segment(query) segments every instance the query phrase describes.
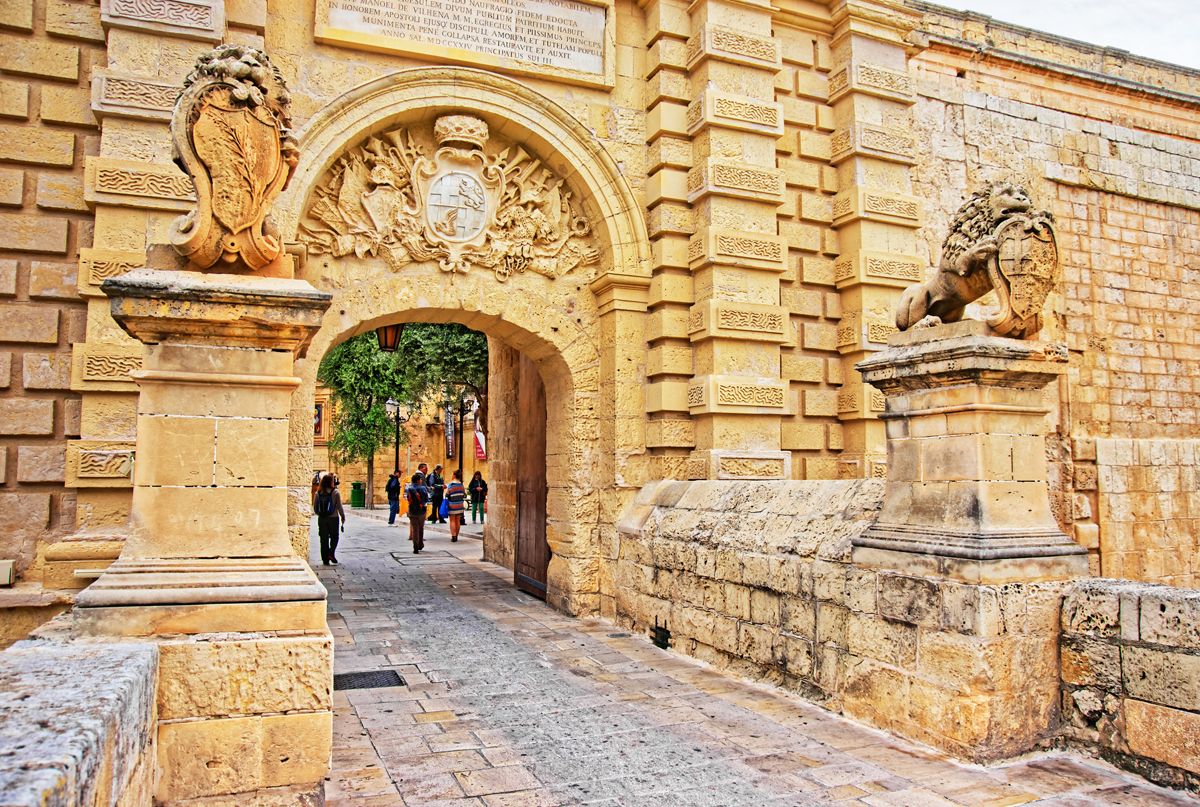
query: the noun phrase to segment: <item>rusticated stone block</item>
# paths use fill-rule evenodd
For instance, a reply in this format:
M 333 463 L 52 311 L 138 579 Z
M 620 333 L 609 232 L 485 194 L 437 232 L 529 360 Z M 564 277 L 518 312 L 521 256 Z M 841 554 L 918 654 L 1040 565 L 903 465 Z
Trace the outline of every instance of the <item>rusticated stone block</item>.
M 59 444 L 48 446 L 19 446 L 18 451 L 18 480 L 27 483 L 52 482 L 64 482 L 65 466 L 65 445 Z
M 43 215 L 31 215 L 8 213 L 0 213 L 0 231 L 5 233 L 6 247 L 10 249 L 32 252 L 54 253 L 61 254 L 66 252 L 69 225 L 67 220 Z
M 0 116 L 25 120 L 29 115 L 29 85 L 23 82 L 8 80 L 0 80 Z
M 0 399 L 0 434 L 11 435 L 47 435 L 53 433 L 54 402 L 49 400 Z
M 1126 692 L 1137 699 L 1193 711 L 1200 711 L 1200 655 L 1141 647 L 1128 646 L 1120 648 L 1122 677 Z
M 1120 649 L 1116 644 L 1100 639 L 1078 636 L 1063 636 L 1060 647 L 1062 681 L 1075 686 L 1091 686 L 1100 687 L 1110 691 L 1116 691 L 1121 683 L 1121 660 Z
M 332 703 L 332 641 L 328 634 L 289 637 L 250 637 L 227 641 L 205 637 L 187 641 L 165 642 L 161 645 L 161 680 L 158 691 L 158 708 L 161 720 L 191 717 L 220 717 L 281 712 L 328 710 Z
M 71 166 L 74 160 L 75 150 L 75 133 L 66 130 L 50 129 L 0 124 L 0 159 L 16 162 L 56 166 Z
M 42 90 L 40 116 L 43 121 L 80 126 L 96 126 L 97 122 L 91 108 L 91 96 L 89 90 L 75 87 L 47 87 Z
M 47 0 L 45 24 L 47 32 L 58 36 L 102 43 L 106 40 L 100 22 L 100 12 L 96 6 L 63 0 Z
M 1125 699 L 1122 704 L 1125 721 L 1125 738 L 1132 752 L 1200 775 L 1200 714 L 1175 709 L 1131 699 Z
M 50 511 L 50 495 L 46 493 L 0 493 L 0 557 L 15 560 L 18 574 L 22 573 L 30 564 L 35 554 L 36 542 L 41 539 L 49 523 Z
M 931 580 L 888 574 L 880 574 L 879 613 L 886 618 L 928 627 L 937 627 L 940 619 L 940 600 L 937 584 Z
M 77 264 L 34 261 L 31 267 L 29 281 L 29 294 L 30 298 L 73 299 L 77 298 Z
M 1139 626 L 1141 641 L 1200 650 L 1200 590 L 1165 587 L 1148 587 L 1141 593 Z
M 5 341 L 51 344 L 58 342 L 59 309 L 46 305 L 31 305 L 9 304 L 6 308 L 4 329 L 0 336 Z

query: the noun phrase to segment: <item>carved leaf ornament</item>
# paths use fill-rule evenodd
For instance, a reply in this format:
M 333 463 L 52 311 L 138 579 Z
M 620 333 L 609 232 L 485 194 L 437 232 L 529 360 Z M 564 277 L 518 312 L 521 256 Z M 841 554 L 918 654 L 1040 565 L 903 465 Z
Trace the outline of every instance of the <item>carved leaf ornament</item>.
M 413 262 L 435 261 L 443 272 L 467 272 L 475 265 L 492 271 L 499 282 L 519 273 L 532 272 L 554 279 L 599 259 L 588 220 L 580 213 L 562 179 L 517 145 L 488 153 L 488 124 L 467 114 L 438 117 L 433 126 L 434 148 L 425 148 L 411 131 L 401 129 L 374 136 L 339 159 L 315 193 L 300 227 L 300 238 L 312 253 L 335 256 L 381 256 L 394 272 Z
M 262 270 L 278 258 L 283 246 L 268 217 L 272 205 L 291 177 L 299 155 L 290 133 L 289 96 L 281 75 L 261 50 L 242 45 L 221 45 L 199 59 L 177 100 L 171 121 L 176 163 L 191 176 L 196 192 L 197 208 L 171 224 L 171 244 L 198 268 Z

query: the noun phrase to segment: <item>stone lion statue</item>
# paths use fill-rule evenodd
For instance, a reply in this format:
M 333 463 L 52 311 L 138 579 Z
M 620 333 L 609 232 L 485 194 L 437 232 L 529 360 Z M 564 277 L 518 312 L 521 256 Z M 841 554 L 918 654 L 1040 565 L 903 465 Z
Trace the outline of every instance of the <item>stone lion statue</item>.
M 1041 312 L 1047 297 L 1059 279 L 1059 260 L 1053 229 L 1053 214 L 1036 209 L 1026 189 L 1009 182 L 991 182 L 970 196 L 957 211 L 943 245 L 938 271 L 931 280 L 905 289 L 896 310 L 896 324 L 900 330 L 962 320 L 967 305 L 994 289 L 1000 301 L 1000 313 L 987 322 L 998 334 L 1027 339 L 1041 329 Z

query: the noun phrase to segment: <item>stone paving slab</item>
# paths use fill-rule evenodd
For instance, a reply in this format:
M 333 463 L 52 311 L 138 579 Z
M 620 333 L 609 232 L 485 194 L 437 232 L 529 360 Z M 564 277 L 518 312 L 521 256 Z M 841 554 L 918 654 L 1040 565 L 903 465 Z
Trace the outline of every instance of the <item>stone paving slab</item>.
M 335 638 L 335 672 L 396 669 L 408 686 L 335 693 L 334 766 L 325 788 L 329 807 L 472 805 L 539 807 L 583 804 L 601 807 L 736 807 L 740 805 L 869 805 L 877 807 L 1052 805 L 1059 807 L 1118 805 L 1173 807 L 1197 803 L 1090 759 L 1060 753 L 989 768 L 961 765 L 929 749 L 905 742 L 832 714 L 784 690 L 733 679 L 599 619 L 573 619 L 512 588 L 510 571 L 482 561 L 478 528 L 452 544 L 444 527 L 426 527 L 426 551 L 412 556 L 405 527 L 388 527 L 385 512 L 350 517 L 336 567 L 314 566 L 329 591 L 329 623 Z

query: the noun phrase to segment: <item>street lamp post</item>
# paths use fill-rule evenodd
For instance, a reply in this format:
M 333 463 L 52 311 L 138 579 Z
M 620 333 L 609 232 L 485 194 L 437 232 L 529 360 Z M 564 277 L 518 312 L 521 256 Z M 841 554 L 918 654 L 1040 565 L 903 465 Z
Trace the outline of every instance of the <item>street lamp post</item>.
M 401 425 L 409 419 L 410 412 L 408 406 L 400 402 L 393 399 L 388 399 L 385 404 L 386 409 L 389 415 L 393 416 L 395 423 L 395 449 L 394 470 L 399 473 L 399 456 L 400 434 Z
M 466 407 L 469 403 L 473 403 L 473 399 L 469 399 L 465 392 L 459 396 L 457 407 L 458 431 L 457 435 L 458 469 L 461 480 L 464 469 L 464 460 L 463 456 L 464 444 L 464 438 L 463 433 Z

